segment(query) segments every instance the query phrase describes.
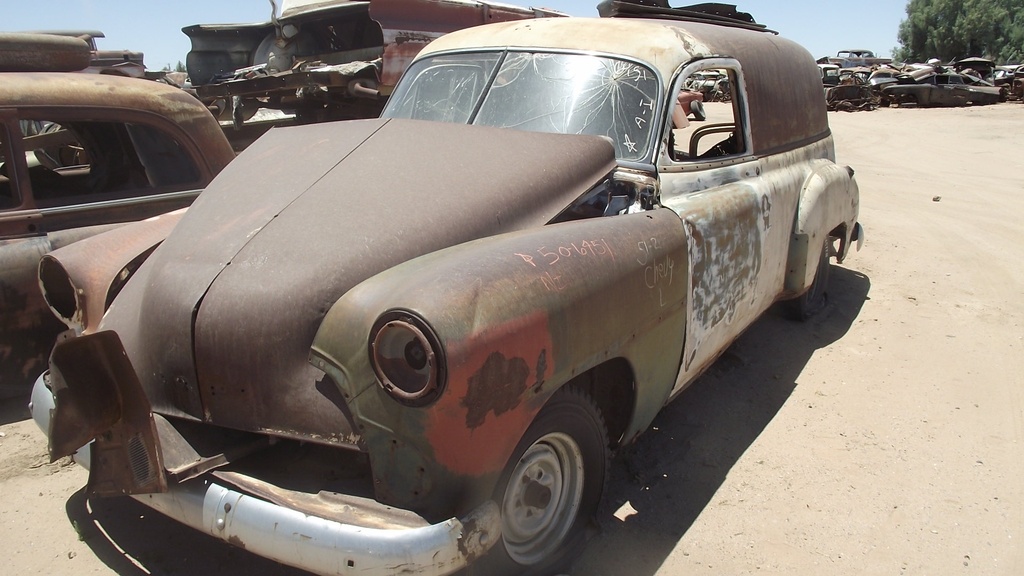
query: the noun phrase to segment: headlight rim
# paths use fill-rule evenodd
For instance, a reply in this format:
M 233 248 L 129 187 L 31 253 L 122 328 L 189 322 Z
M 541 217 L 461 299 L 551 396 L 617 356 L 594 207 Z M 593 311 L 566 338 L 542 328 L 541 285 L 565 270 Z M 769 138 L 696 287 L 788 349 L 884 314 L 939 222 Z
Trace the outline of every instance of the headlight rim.
M 371 328 L 367 343 L 369 362 L 378 385 L 390 396 L 403 405 L 414 407 L 421 407 L 431 404 L 441 396 L 447 384 L 447 363 L 445 351 L 440 339 L 429 323 L 418 314 L 410 310 L 399 308 L 392 308 L 379 315 Z M 381 359 L 378 355 L 378 342 L 384 329 L 390 326 L 399 330 L 403 324 L 408 328 L 415 338 L 419 338 L 425 349 L 427 362 L 433 361 L 428 370 L 429 378 L 421 389 L 411 392 L 395 383 L 382 366 Z

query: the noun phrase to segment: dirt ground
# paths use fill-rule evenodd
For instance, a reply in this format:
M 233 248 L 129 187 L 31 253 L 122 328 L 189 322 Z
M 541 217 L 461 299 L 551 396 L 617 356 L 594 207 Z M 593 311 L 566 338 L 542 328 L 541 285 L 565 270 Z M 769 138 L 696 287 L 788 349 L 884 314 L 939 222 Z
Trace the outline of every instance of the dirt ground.
M 600 528 L 571 572 L 574 576 L 776 574 L 929 574 L 1024 575 L 1024 413 L 1024 268 L 1019 246 L 1024 200 L 1024 104 L 1008 103 L 994 106 L 947 110 L 899 109 L 830 114 L 839 161 L 855 167 L 861 190 L 861 220 L 867 233 L 864 249 L 833 269 L 829 308 L 806 325 L 789 321 L 773 310 L 753 326 L 705 376 L 663 411 L 640 442 L 617 459 Z M 88 501 L 81 491 L 87 472 L 72 464 L 47 464 L 45 440 L 18 399 L 0 405 L 0 553 L 6 574 L 236 575 L 297 573 L 178 525 L 127 499 Z

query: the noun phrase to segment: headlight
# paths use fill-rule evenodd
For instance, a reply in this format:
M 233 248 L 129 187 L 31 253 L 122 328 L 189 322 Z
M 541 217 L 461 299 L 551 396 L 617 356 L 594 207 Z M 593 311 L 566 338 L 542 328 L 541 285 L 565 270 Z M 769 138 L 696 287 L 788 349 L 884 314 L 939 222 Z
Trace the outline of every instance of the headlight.
M 81 333 L 86 324 L 85 309 L 81 298 L 81 294 L 73 282 L 64 266 L 56 259 L 45 254 L 39 262 L 38 275 L 41 290 L 45 300 L 55 316 L 69 327 Z
M 379 317 L 371 331 L 369 343 L 369 357 L 371 365 L 381 386 L 398 401 L 411 406 L 422 406 L 436 399 L 444 387 L 446 376 L 444 353 L 436 336 L 424 320 L 407 311 L 392 310 Z

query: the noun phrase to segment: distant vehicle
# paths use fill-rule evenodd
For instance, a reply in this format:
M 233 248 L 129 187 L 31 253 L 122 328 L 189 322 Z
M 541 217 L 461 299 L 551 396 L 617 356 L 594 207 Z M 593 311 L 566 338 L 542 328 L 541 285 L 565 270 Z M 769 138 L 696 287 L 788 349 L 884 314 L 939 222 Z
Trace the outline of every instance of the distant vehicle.
M 876 65 L 888 64 L 892 62 L 892 58 L 881 58 L 876 56 L 871 50 L 863 49 L 848 49 L 838 51 L 837 56 L 833 58 L 828 58 L 826 62 L 837 65 L 841 68 L 851 68 L 863 66 L 868 67 Z
M 453 30 L 486 23 L 566 15 L 554 10 L 525 8 L 487 0 L 362 0 L 282 0 L 280 14 L 273 14 L 268 22 L 245 24 L 200 24 L 182 28 L 193 44 L 185 60 L 192 87 L 203 102 L 219 111 L 219 119 L 232 122 L 236 131 L 227 133 L 242 148 L 273 124 L 314 122 L 378 117 L 397 81 L 413 57 L 431 41 Z M 262 123 L 259 117 L 247 124 L 261 108 L 278 112 L 276 121 Z
M 823 85 L 827 87 L 839 85 L 840 80 L 840 67 L 835 64 L 820 64 L 819 62 L 818 66 L 821 76 Z
M 925 69 L 915 71 L 908 75 L 901 76 L 898 83 L 884 85 L 881 90 L 883 99 L 897 106 L 911 104 L 923 107 L 950 107 L 994 104 L 1006 99 L 1005 89 L 996 87 L 974 86 L 965 83 L 962 75 L 950 73 L 937 73 Z

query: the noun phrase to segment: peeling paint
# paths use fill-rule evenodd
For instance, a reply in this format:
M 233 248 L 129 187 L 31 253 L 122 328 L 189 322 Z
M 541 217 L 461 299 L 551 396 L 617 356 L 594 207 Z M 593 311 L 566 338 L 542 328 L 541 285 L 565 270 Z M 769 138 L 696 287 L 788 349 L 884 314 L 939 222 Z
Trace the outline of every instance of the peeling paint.
M 469 389 L 461 404 L 467 408 L 466 425 L 470 430 L 480 426 L 488 413 L 492 413 L 497 417 L 519 405 L 522 394 L 526 391 L 526 380 L 530 370 L 523 358 L 506 359 L 500 352 L 492 352 L 481 368 L 469 381 Z M 544 366 L 538 365 L 536 372 L 542 377 Z M 542 349 L 541 360 L 545 353 Z M 538 377 L 538 382 L 542 379 Z

